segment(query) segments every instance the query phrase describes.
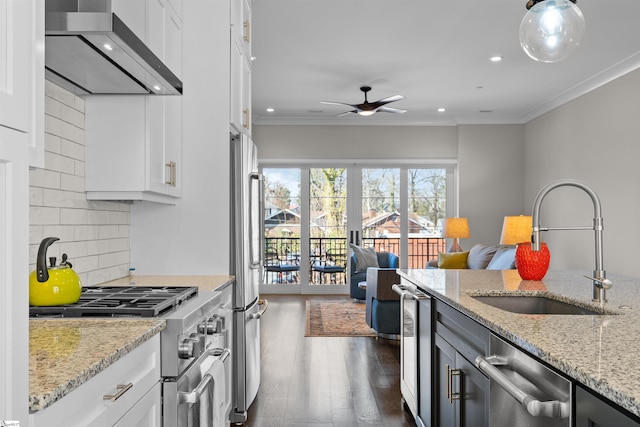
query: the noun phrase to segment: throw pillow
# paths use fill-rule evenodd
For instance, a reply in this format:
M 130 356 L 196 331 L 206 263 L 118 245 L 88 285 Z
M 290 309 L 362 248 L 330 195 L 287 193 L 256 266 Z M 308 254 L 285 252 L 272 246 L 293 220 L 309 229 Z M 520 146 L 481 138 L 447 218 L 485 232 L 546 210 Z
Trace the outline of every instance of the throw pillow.
M 475 244 L 471 249 L 467 260 L 468 268 L 471 269 L 486 269 L 492 259 L 498 250 L 499 246 L 489 246 L 482 244 Z
M 355 256 L 356 262 L 356 272 L 362 272 L 366 271 L 368 267 L 373 267 L 378 268 L 379 266 L 377 256 L 375 250 L 372 248 L 363 248 L 354 244 L 350 244 L 351 249 L 352 249 Z
M 500 246 L 498 250 L 489 264 L 486 269 L 489 270 L 507 270 L 515 268 L 515 258 L 516 246 Z
M 468 251 L 464 252 L 442 253 L 438 253 L 438 267 L 444 269 L 467 269 L 467 260 L 469 253 Z

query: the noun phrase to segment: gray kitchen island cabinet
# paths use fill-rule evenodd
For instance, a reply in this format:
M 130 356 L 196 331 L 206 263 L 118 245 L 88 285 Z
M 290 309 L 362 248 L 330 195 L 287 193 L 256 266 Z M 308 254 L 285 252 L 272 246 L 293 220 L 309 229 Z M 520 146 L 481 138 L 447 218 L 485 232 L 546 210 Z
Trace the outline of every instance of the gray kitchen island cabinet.
M 488 329 L 436 299 L 434 303 L 436 320 L 434 325 L 433 384 L 433 425 L 438 426 L 466 427 L 489 426 L 489 403 L 490 382 L 474 365 L 473 361 L 479 355 L 487 355 L 490 335 Z
M 608 402 L 592 394 L 581 386 L 576 385 L 575 401 L 576 403 L 576 427 L 639 427 L 640 423 L 636 421 Z

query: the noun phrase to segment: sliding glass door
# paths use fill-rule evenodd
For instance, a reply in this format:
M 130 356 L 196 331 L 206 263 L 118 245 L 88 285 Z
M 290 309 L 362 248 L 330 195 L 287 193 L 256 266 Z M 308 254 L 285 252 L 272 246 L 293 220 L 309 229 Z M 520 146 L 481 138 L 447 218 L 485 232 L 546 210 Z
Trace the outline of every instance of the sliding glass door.
M 428 260 L 437 258 L 437 253 L 445 250 L 445 243 L 441 235 L 443 221 L 448 212 L 454 212 L 454 165 L 394 165 L 386 166 L 352 164 L 341 166 L 310 165 L 306 166 L 271 165 L 262 167 L 265 189 L 265 272 L 261 293 L 273 293 L 346 294 L 349 290 L 350 256 L 349 243 L 398 254 L 401 268 L 423 268 Z

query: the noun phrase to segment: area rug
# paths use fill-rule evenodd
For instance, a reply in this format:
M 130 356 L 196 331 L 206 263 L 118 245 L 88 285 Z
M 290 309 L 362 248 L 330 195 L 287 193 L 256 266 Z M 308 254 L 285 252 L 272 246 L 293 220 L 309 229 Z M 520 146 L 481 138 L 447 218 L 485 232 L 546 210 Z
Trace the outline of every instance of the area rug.
M 376 336 L 376 332 L 366 324 L 365 315 L 365 304 L 344 300 L 333 301 L 329 300 L 321 300 L 315 301 L 311 300 L 306 302 L 306 337 L 338 337 L 361 336 Z

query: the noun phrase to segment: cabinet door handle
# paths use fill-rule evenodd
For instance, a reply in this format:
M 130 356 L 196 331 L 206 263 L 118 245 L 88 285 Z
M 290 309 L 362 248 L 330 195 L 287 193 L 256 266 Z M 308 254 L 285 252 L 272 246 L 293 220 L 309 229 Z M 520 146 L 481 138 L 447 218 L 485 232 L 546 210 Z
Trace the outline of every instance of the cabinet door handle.
M 453 377 L 456 376 L 459 378 L 458 383 L 459 387 L 458 387 L 460 391 L 461 386 L 462 381 L 461 383 L 462 371 L 459 369 L 451 369 L 450 373 L 451 375 L 451 403 L 453 403 L 453 400 L 459 400 L 462 398 L 461 391 L 455 392 L 453 390 Z
M 453 369 L 448 365 L 446 365 L 447 387 L 447 399 L 451 405 L 454 400 L 461 400 L 461 392 L 453 392 L 453 376 L 458 376 L 459 378 L 462 374 L 462 371 L 459 369 Z
M 177 177 L 176 170 L 176 163 L 172 161 L 169 162 L 164 165 L 169 168 L 169 178 L 165 183 L 173 187 L 176 187 L 176 175 Z
M 244 21 L 243 25 L 244 29 L 244 33 L 243 38 L 245 42 L 250 43 L 251 39 L 251 28 L 250 21 L 246 20 L 248 21 Z
M 125 393 L 131 388 L 133 387 L 133 383 L 127 383 L 129 384 L 121 385 L 117 385 L 117 393 L 113 395 L 103 395 L 103 400 L 109 400 L 113 402 L 117 400 Z
M 244 128 L 249 129 L 250 123 L 250 111 L 248 108 L 244 108 L 246 109 L 243 109 L 244 120 L 243 125 Z

